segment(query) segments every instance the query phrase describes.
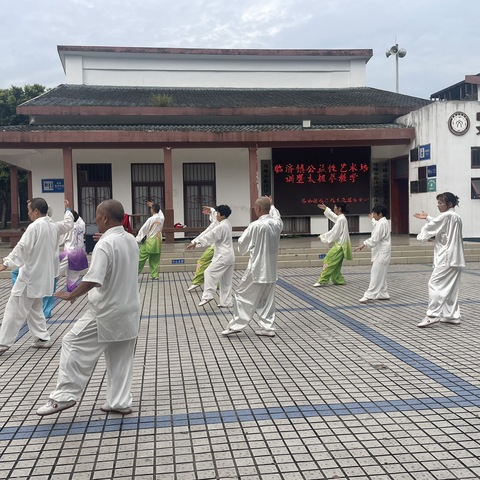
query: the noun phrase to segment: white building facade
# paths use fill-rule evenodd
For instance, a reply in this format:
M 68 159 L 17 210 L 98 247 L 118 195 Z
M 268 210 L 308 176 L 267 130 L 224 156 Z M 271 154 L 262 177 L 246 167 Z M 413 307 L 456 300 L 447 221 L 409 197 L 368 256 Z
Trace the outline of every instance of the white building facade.
M 436 191 L 451 190 L 461 198 L 461 213 L 465 220 L 465 236 L 478 237 L 478 201 L 469 198 L 470 179 L 475 178 L 474 168 L 466 167 L 466 154 L 479 145 L 475 125 L 478 102 L 433 102 L 365 87 L 365 66 L 373 54 L 372 50 L 221 50 L 59 46 L 58 51 L 68 82 L 19 107 L 17 112 L 29 115 L 30 125 L 23 128 L 7 128 L 0 133 L 0 161 L 31 172 L 31 196 L 43 196 L 59 215 L 65 194 L 88 223 L 93 224 L 95 206 L 106 197 L 119 199 L 138 227 L 148 213 L 144 203 L 149 199 L 159 202 L 166 215 L 167 240 L 193 234 L 207 225 L 200 208 L 205 204 L 228 204 L 232 209 L 231 221 L 238 232 L 253 219 L 253 203 L 260 194 L 273 194 L 275 202 L 285 213 L 286 233 L 320 233 L 329 228 L 321 210 L 313 208 L 318 201 L 350 200 L 353 212 L 349 219 L 352 232 L 370 232 L 371 226 L 367 215 L 374 203 L 383 203 L 390 207 L 393 233 L 416 233 L 422 225 L 412 215 L 422 209 L 435 214 L 435 192 L 415 193 L 411 187 L 419 189 L 418 167 L 436 168 Z M 470 130 L 463 135 L 454 135 L 444 128 L 451 113 L 462 110 L 470 119 Z M 280 160 L 288 149 L 296 172 L 286 190 L 277 177 L 283 165 Z M 411 151 L 430 144 L 430 159 L 410 161 Z M 454 173 L 448 167 L 451 149 L 462 157 L 462 170 Z M 356 192 L 355 175 L 356 167 L 365 167 L 362 191 Z M 317 169 L 304 196 L 308 168 Z M 320 180 L 323 166 L 336 172 Z M 346 164 L 350 169 L 341 182 L 340 168 Z M 179 232 L 172 227 L 177 222 L 190 227 Z M 356 159 L 357 154 L 369 161 Z M 50 180 L 63 182 L 45 184 Z

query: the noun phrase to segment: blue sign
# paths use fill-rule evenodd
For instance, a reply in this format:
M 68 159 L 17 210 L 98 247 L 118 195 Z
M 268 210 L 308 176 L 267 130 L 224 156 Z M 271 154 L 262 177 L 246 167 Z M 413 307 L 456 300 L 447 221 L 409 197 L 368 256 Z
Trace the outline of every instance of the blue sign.
M 427 177 L 436 177 L 437 175 L 436 165 L 429 165 L 431 166 L 427 166 Z
M 42 179 L 42 193 L 63 193 L 64 191 L 64 179 Z
M 171 264 L 184 264 L 185 262 L 185 260 L 183 259 L 172 259 L 171 262 Z
M 319 254 L 319 259 L 324 259 L 326 256 L 326 254 Z
M 430 155 L 430 144 L 425 144 L 427 145 L 420 145 L 419 148 L 419 160 L 428 160 L 431 158 Z

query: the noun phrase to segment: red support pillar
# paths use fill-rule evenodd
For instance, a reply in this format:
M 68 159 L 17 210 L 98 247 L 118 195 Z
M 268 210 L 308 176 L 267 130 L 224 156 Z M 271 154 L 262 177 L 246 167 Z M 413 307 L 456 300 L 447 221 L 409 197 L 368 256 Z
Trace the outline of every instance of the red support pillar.
M 173 228 L 174 224 L 173 194 L 173 153 L 171 148 L 168 147 L 163 149 L 164 153 L 164 171 L 165 179 L 164 184 L 165 190 L 165 227 L 169 228 Z M 166 243 L 174 243 L 174 232 L 170 233 L 166 233 Z
M 15 166 L 9 166 L 10 180 L 10 193 L 11 215 L 11 229 L 18 229 L 20 226 L 19 203 L 18 180 L 18 168 Z
M 74 193 L 73 184 L 73 167 L 72 148 L 63 148 L 63 163 L 64 185 L 64 190 L 65 198 L 69 201 L 71 210 L 75 210 L 74 202 L 74 198 L 73 191 Z
M 254 209 L 254 205 L 259 196 L 258 189 L 258 168 L 257 147 L 249 147 L 249 172 L 250 194 L 250 209 L 251 221 L 257 220 Z

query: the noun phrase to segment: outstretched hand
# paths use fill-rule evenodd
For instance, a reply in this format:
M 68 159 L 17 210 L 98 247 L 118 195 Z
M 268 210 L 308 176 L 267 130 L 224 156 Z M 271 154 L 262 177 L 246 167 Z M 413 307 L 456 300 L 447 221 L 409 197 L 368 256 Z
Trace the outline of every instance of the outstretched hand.
M 414 217 L 420 219 L 425 219 L 423 220 L 427 219 L 428 215 L 426 212 L 423 211 L 419 213 L 414 213 Z
M 323 203 L 319 203 L 321 204 L 317 204 L 317 207 L 323 210 L 324 210 L 328 207 Z
M 189 244 L 186 248 L 186 250 L 194 250 L 196 246 L 196 243 L 193 242 Z
M 363 244 L 360 245 L 353 249 L 354 252 L 364 250 L 362 249 L 366 246 Z

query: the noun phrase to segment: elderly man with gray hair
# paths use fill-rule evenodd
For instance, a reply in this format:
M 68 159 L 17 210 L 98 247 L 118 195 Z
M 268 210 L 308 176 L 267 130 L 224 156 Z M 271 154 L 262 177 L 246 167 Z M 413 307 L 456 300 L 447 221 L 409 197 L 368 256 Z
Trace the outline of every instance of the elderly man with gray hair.
M 265 196 L 257 199 L 254 206 L 255 213 L 258 219 L 250 224 L 238 240 L 238 248 L 241 255 L 250 254 L 248 266 L 234 295 L 233 319 L 229 323 L 227 329 L 220 333 L 226 336 L 239 333 L 249 324 L 255 313 L 259 318 L 258 323 L 261 329 L 255 330 L 256 335 L 271 337 L 275 336 L 275 286 L 278 278 L 277 271 L 277 265 L 280 237 L 283 225 L 279 211 L 273 206 L 271 197 Z

